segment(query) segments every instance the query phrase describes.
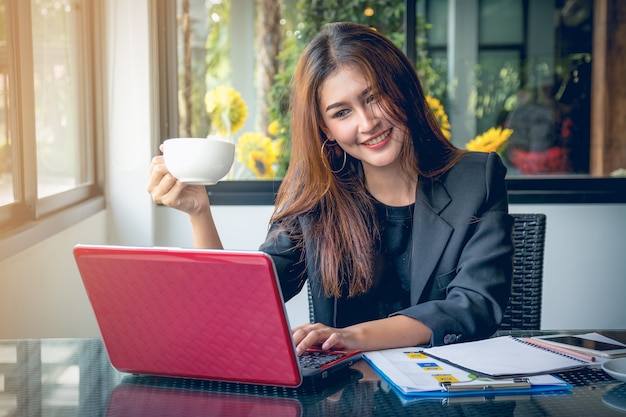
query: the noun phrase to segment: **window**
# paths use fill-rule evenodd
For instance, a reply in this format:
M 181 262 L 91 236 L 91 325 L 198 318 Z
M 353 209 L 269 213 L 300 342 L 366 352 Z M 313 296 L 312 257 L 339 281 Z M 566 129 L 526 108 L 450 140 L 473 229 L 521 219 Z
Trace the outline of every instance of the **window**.
M 453 138 L 474 136 L 496 125 L 511 129 L 512 133 L 502 154 L 509 168 L 509 176 L 584 174 L 590 173 L 590 126 L 592 10 L 590 1 L 580 3 L 580 9 L 568 11 L 566 2 L 507 0 L 485 0 L 451 3 L 446 0 L 429 0 L 421 2 L 426 19 L 434 27 L 451 27 L 455 30 L 437 31 L 429 44 L 441 67 L 446 68 L 447 88 L 444 97 L 440 97 L 450 110 Z
M 94 50 L 94 7 L 90 1 L 62 0 L 0 0 L 0 230 L 6 232 L 86 200 L 100 193 L 96 184 L 93 86 Z
M 244 99 L 247 115 L 242 127 L 232 131 L 231 139 L 237 144 L 237 160 L 229 178 L 235 180 L 280 179 L 288 164 L 289 149 L 288 84 L 297 59 L 305 45 L 328 16 L 322 17 L 309 2 L 269 0 L 254 2 L 255 8 L 249 7 L 252 2 L 239 0 L 208 1 L 202 0 L 177 0 L 175 33 L 177 46 L 177 56 L 169 58 L 177 62 L 178 73 L 177 98 L 178 103 L 177 120 L 162 136 L 166 137 L 204 137 L 211 134 L 213 123 L 221 123 L 219 115 L 208 113 L 205 98 L 211 100 L 213 90 L 223 85 L 231 87 Z M 362 1 L 347 5 L 338 0 L 324 3 L 324 9 L 333 15 L 332 20 L 350 20 L 376 27 L 402 48 L 404 41 L 404 3 L 393 0 Z M 174 11 L 166 5 L 161 11 Z M 232 126 L 239 124 L 237 120 L 232 120 Z
M 376 27 L 414 58 L 427 94 L 439 99 L 450 120 L 452 141 L 460 148 L 493 127 L 506 128 L 513 131 L 501 153 L 509 168 L 508 180 L 513 189 L 522 192 L 527 186 L 543 195 L 547 190 L 575 190 L 586 181 L 561 182 L 566 179 L 606 178 L 621 165 L 593 167 L 592 163 L 616 145 L 591 144 L 591 71 L 594 3 L 606 0 L 480 0 L 461 2 L 442 0 L 407 0 L 403 2 L 379 0 L 344 2 L 327 2 L 322 13 L 313 2 L 293 0 L 268 0 L 253 2 L 242 0 L 176 0 L 176 9 L 161 6 L 162 18 L 175 27 L 169 34 L 177 39 L 177 54 L 168 58 L 178 63 L 177 85 L 171 88 L 171 78 L 162 82 L 170 86 L 162 101 L 177 100 L 178 108 L 161 134 L 163 138 L 178 136 L 206 136 L 211 130 L 211 117 L 207 114 L 204 99 L 207 93 L 218 85 L 230 85 L 245 100 L 248 116 L 242 129 L 231 136 L 238 146 L 239 161 L 227 180 L 210 188 L 210 192 L 227 195 L 224 205 L 234 203 L 233 195 L 248 191 L 256 198 L 259 193 L 274 192 L 288 163 L 289 153 L 288 141 L 287 84 L 300 51 L 321 24 L 327 21 L 350 20 Z M 589 186 L 605 184 L 615 196 L 616 182 L 598 181 Z M 256 159 L 246 158 L 251 149 L 258 151 Z M 407 18 L 406 12 L 416 11 L 412 19 Z M 281 146 L 276 157 L 275 146 Z M 549 181 L 540 185 L 535 180 Z

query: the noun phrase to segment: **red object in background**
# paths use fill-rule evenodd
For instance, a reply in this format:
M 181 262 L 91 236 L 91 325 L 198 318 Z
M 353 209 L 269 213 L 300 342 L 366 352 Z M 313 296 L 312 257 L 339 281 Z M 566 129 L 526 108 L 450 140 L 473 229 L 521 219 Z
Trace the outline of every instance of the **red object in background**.
M 514 166 L 522 173 L 527 175 L 548 173 L 552 174 L 559 173 L 566 173 L 570 171 L 569 160 L 569 150 L 561 147 L 553 147 L 543 152 L 526 151 L 519 149 L 511 149 L 510 159 Z

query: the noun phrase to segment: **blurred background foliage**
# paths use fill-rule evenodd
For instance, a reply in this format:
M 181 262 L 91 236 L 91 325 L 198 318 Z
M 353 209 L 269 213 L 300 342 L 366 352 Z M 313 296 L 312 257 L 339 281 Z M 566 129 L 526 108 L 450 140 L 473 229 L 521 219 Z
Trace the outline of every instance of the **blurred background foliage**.
M 288 167 L 290 150 L 290 116 L 289 107 L 290 81 L 301 52 L 324 24 L 329 22 L 348 21 L 370 26 L 382 33 L 401 49 L 405 48 L 404 2 L 392 0 L 299 0 L 296 5 L 297 15 L 292 23 L 285 28 L 283 47 L 279 55 L 280 67 L 270 91 L 270 105 L 269 112 L 271 119 L 278 120 L 280 127 L 277 139 L 281 140 L 282 148 L 279 159 L 279 167 L 276 174 L 280 178 Z M 439 77 L 432 67 L 425 48 L 421 47 L 426 44 L 426 33 L 428 26 L 424 19 L 418 16 L 417 44 L 418 48 L 416 68 L 423 80 L 425 89 L 428 91 L 437 84 Z
M 289 108 L 290 82 L 298 59 L 304 48 L 326 22 L 349 21 L 370 26 L 382 33 L 401 49 L 405 49 L 405 38 L 404 3 L 396 0 L 254 0 L 257 17 L 255 32 L 257 43 L 256 62 L 258 109 L 249 114 L 255 118 L 255 129 L 280 144 L 280 152 L 275 164 L 275 178 L 281 178 L 287 169 L 290 155 L 290 113 Z M 220 85 L 229 85 L 232 66 L 230 58 L 231 42 L 229 29 L 231 8 L 230 0 L 212 1 L 180 0 L 178 4 L 178 26 L 180 30 L 178 40 L 179 72 L 179 136 L 206 137 L 212 124 L 204 108 L 204 99 L 206 92 Z M 415 65 L 427 93 L 443 99 L 445 92 L 445 82 L 440 75 L 446 73 L 434 69 L 427 53 L 426 36 L 429 26 L 422 16 L 417 16 L 416 55 Z M 270 134 L 267 129 L 272 122 L 279 127 Z M 204 17 L 194 20 L 200 13 Z M 201 45 L 199 39 L 206 40 Z

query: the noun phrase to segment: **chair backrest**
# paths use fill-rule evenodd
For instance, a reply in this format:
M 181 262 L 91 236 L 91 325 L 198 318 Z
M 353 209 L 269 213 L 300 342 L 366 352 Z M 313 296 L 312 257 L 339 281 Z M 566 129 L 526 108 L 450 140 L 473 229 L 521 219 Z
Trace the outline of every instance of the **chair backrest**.
M 311 281 L 307 280 L 307 291 L 308 299 L 309 319 L 310 323 L 313 324 L 315 323 L 315 316 L 314 312 L 312 295 L 310 282 Z
M 514 219 L 513 234 L 513 241 L 514 249 L 512 287 L 510 299 L 500 326 L 499 330 L 540 330 L 541 319 L 542 288 L 546 222 L 546 216 L 542 214 L 511 214 Z M 307 281 L 307 286 L 310 322 L 314 324 L 315 320 L 310 285 Z
M 502 321 L 499 330 L 539 330 L 541 322 L 542 288 L 546 222 L 546 216 L 542 214 L 511 214 L 514 219 L 513 236 L 514 253 L 513 260 L 513 271 L 511 295 Z

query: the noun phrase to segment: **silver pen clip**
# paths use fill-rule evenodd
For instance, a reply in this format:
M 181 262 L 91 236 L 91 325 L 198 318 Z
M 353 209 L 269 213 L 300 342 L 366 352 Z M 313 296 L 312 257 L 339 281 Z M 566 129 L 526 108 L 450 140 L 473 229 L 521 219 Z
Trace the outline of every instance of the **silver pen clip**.
M 469 382 L 450 383 L 448 382 L 440 384 L 445 392 L 459 392 L 482 391 L 497 391 L 504 390 L 527 389 L 531 388 L 531 384 L 528 378 L 515 378 L 511 380 L 504 380 L 500 381 L 496 380 L 492 381 L 486 381 L 480 384 L 473 382 Z

